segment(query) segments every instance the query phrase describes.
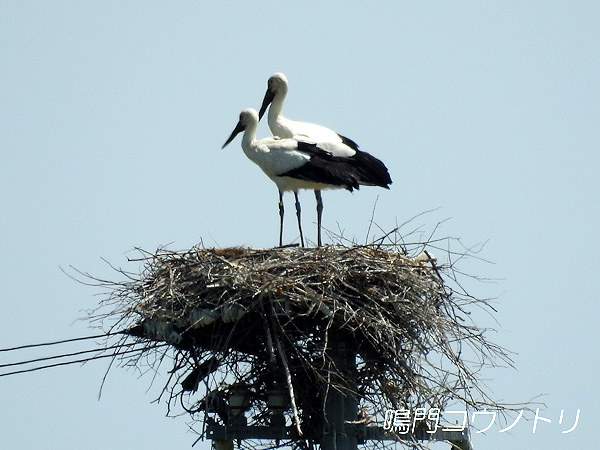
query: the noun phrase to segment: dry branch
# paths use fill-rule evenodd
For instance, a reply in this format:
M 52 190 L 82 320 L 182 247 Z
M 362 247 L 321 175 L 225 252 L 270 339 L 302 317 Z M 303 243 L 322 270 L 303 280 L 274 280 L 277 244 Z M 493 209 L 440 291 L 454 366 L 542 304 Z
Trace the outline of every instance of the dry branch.
M 443 408 L 460 402 L 466 408 L 499 407 L 483 388 L 477 374 L 484 365 L 512 364 L 506 352 L 486 339 L 485 332 L 470 321 L 469 312 L 475 306 L 491 310 L 488 302 L 451 289 L 449 285 L 456 277 L 451 265 L 439 265 L 425 252 L 411 259 L 401 245 L 383 245 L 384 239 L 372 245 L 347 247 L 341 245 L 316 248 L 285 248 L 265 249 L 233 248 L 217 249 L 195 248 L 182 252 L 160 250 L 154 253 L 142 252 L 143 272 L 137 277 L 127 272 L 127 281 L 111 284 L 103 280 L 101 285 L 113 288 L 93 317 L 109 328 L 127 326 L 129 339 L 147 342 L 150 352 L 158 341 L 172 345 L 174 363 L 171 376 L 163 392 L 168 394 L 169 409 L 179 401 L 195 420 L 231 421 L 231 412 L 227 410 L 229 393 L 243 385 L 248 397 L 248 424 L 268 425 L 267 403 L 271 391 L 278 389 L 288 393 L 287 423 L 299 427 L 306 436 L 321 428 L 321 391 L 317 388 L 327 382 L 341 389 L 344 381 L 326 370 L 330 365 L 327 352 L 330 334 L 342 332 L 357 350 L 358 399 L 362 413 L 369 411 L 372 421 L 379 422 L 387 409 Z M 468 362 L 466 356 L 476 358 L 475 362 Z

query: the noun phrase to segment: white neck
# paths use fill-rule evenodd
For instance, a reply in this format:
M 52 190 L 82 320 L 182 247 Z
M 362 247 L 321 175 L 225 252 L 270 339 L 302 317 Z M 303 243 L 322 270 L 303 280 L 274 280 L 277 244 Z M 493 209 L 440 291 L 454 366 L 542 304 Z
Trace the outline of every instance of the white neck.
M 268 117 L 268 123 L 272 133 L 276 136 L 283 138 L 291 138 L 292 136 L 287 129 L 287 125 L 288 119 L 285 118 L 282 113 L 283 107 L 287 92 L 284 88 L 277 91 L 269 108 Z
M 256 140 L 256 135 L 257 125 L 256 123 L 252 123 L 246 126 L 242 139 L 242 147 L 247 156 L 250 149 Z

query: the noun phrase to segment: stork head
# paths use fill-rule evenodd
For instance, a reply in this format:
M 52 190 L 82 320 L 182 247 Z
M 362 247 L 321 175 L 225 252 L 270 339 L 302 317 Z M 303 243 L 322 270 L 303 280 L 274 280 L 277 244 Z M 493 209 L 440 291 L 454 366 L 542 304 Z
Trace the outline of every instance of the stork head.
M 283 73 L 275 73 L 268 79 L 267 86 L 267 90 L 264 97 L 259 113 L 259 120 L 262 118 L 268 106 L 272 103 L 274 99 L 277 94 L 284 96 L 287 94 L 288 86 L 288 81 Z
M 227 141 L 223 144 L 222 148 L 225 148 L 239 133 L 248 129 L 249 128 L 256 128 L 259 120 L 258 114 L 255 110 L 251 108 L 247 108 L 242 111 L 239 116 L 239 120 L 236 126 Z

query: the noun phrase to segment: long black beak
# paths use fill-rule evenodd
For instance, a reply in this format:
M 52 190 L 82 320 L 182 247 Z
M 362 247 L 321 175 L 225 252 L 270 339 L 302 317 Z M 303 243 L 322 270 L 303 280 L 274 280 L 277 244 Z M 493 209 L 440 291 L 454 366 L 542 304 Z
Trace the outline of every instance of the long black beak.
M 272 101 L 273 101 L 275 94 L 268 88 L 265 94 L 259 113 L 259 121 L 263 116 L 267 108 Z
M 244 125 L 240 122 L 238 122 L 238 123 L 228 139 L 227 140 L 223 145 L 222 148 L 223 149 L 241 132 L 245 129 Z

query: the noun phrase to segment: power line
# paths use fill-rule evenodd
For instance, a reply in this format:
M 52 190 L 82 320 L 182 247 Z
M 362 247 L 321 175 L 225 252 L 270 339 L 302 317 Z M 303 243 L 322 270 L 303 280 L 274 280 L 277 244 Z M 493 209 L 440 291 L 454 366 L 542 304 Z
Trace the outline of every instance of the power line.
M 84 363 L 92 360 L 111 357 L 115 358 L 125 354 L 142 353 L 150 349 L 147 344 L 142 348 L 133 348 L 144 343 L 139 341 L 127 343 L 122 342 L 109 346 L 100 348 L 80 350 L 56 355 L 40 357 L 8 363 L 0 364 L 0 369 L 50 361 L 90 354 L 95 354 L 95 355 L 83 358 L 65 361 L 55 362 L 25 369 L 14 370 L 6 373 L 0 373 L 0 377 L 37 371 L 48 368 L 80 363 Z M 0 353 L 62 344 L 93 339 L 104 338 L 111 336 L 118 335 L 127 334 L 125 330 L 117 332 L 112 332 L 89 336 L 65 339 L 54 341 L 22 345 L 9 348 L 0 349 Z M 151 348 L 155 349 L 168 344 L 164 343 L 159 344 L 155 343 Z M 110 353 L 105 353 L 110 351 L 115 350 Z
M 0 374 L 0 377 L 24 373 L 32 372 L 44 369 L 49 368 L 67 365 L 79 363 L 84 363 L 92 360 L 110 357 L 114 357 L 119 356 L 125 354 L 137 352 L 142 352 L 146 349 L 131 349 L 126 351 L 112 354 L 97 355 L 93 357 L 69 361 L 62 362 L 25 369 Z
M 4 364 L 0 364 L 0 368 L 29 364 L 31 363 L 63 358 L 73 356 L 90 353 L 102 352 L 123 347 L 131 347 L 139 344 L 142 342 L 135 342 L 133 343 L 121 344 L 114 346 L 110 347 L 93 349 L 85 350 L 69 353 L 58 355 L 43 357 L 38 358 L 29 360 L 10 363 Z
M 83 363 L 98 359 L 111 357 L 115 358 L 122 355 L 136 353 L 142 353 L 149 349 L 145 347 L 143 348 L 135 348 L 123 351 L 115 352 L 111 354 L 105 354 L 97 355 L 87 358 L 61 362 L 39 366 L 27 369 L 23 369 L 0 374 L 0 377 L 37 371 L 43 369 L 62 366 L 79 363 Z M 1 366 L 3 367 L 34 362 L 37 360 L 32 360 L 15 364 L 8 364 Z M 59 356 L 37 359 L 40 360 L 45 360 L 58 358 L 68 356 L 68 354 Z M 153 346 L 154 349 L 168 345 L 166 342 Z M 92 350 L 72 353 L 74 355 L 89 352 Z M 116 349 L 123 346 L 116 346 L 114 347 L 110 347 L 104 350 Z
M 5 352 L 30 348 L 60 344 L 65 343 L 85 340 L 111 336 L 114 335 L 122 334 L 125 332 L 119 331 L 121 332 L 105 333 L 101 334 L 92 336 L 81 337 L 61 340 L 57 341 L 40 343 L 34 344 L 29 344 L 10 348 L 0 349 L 0 352 Z

